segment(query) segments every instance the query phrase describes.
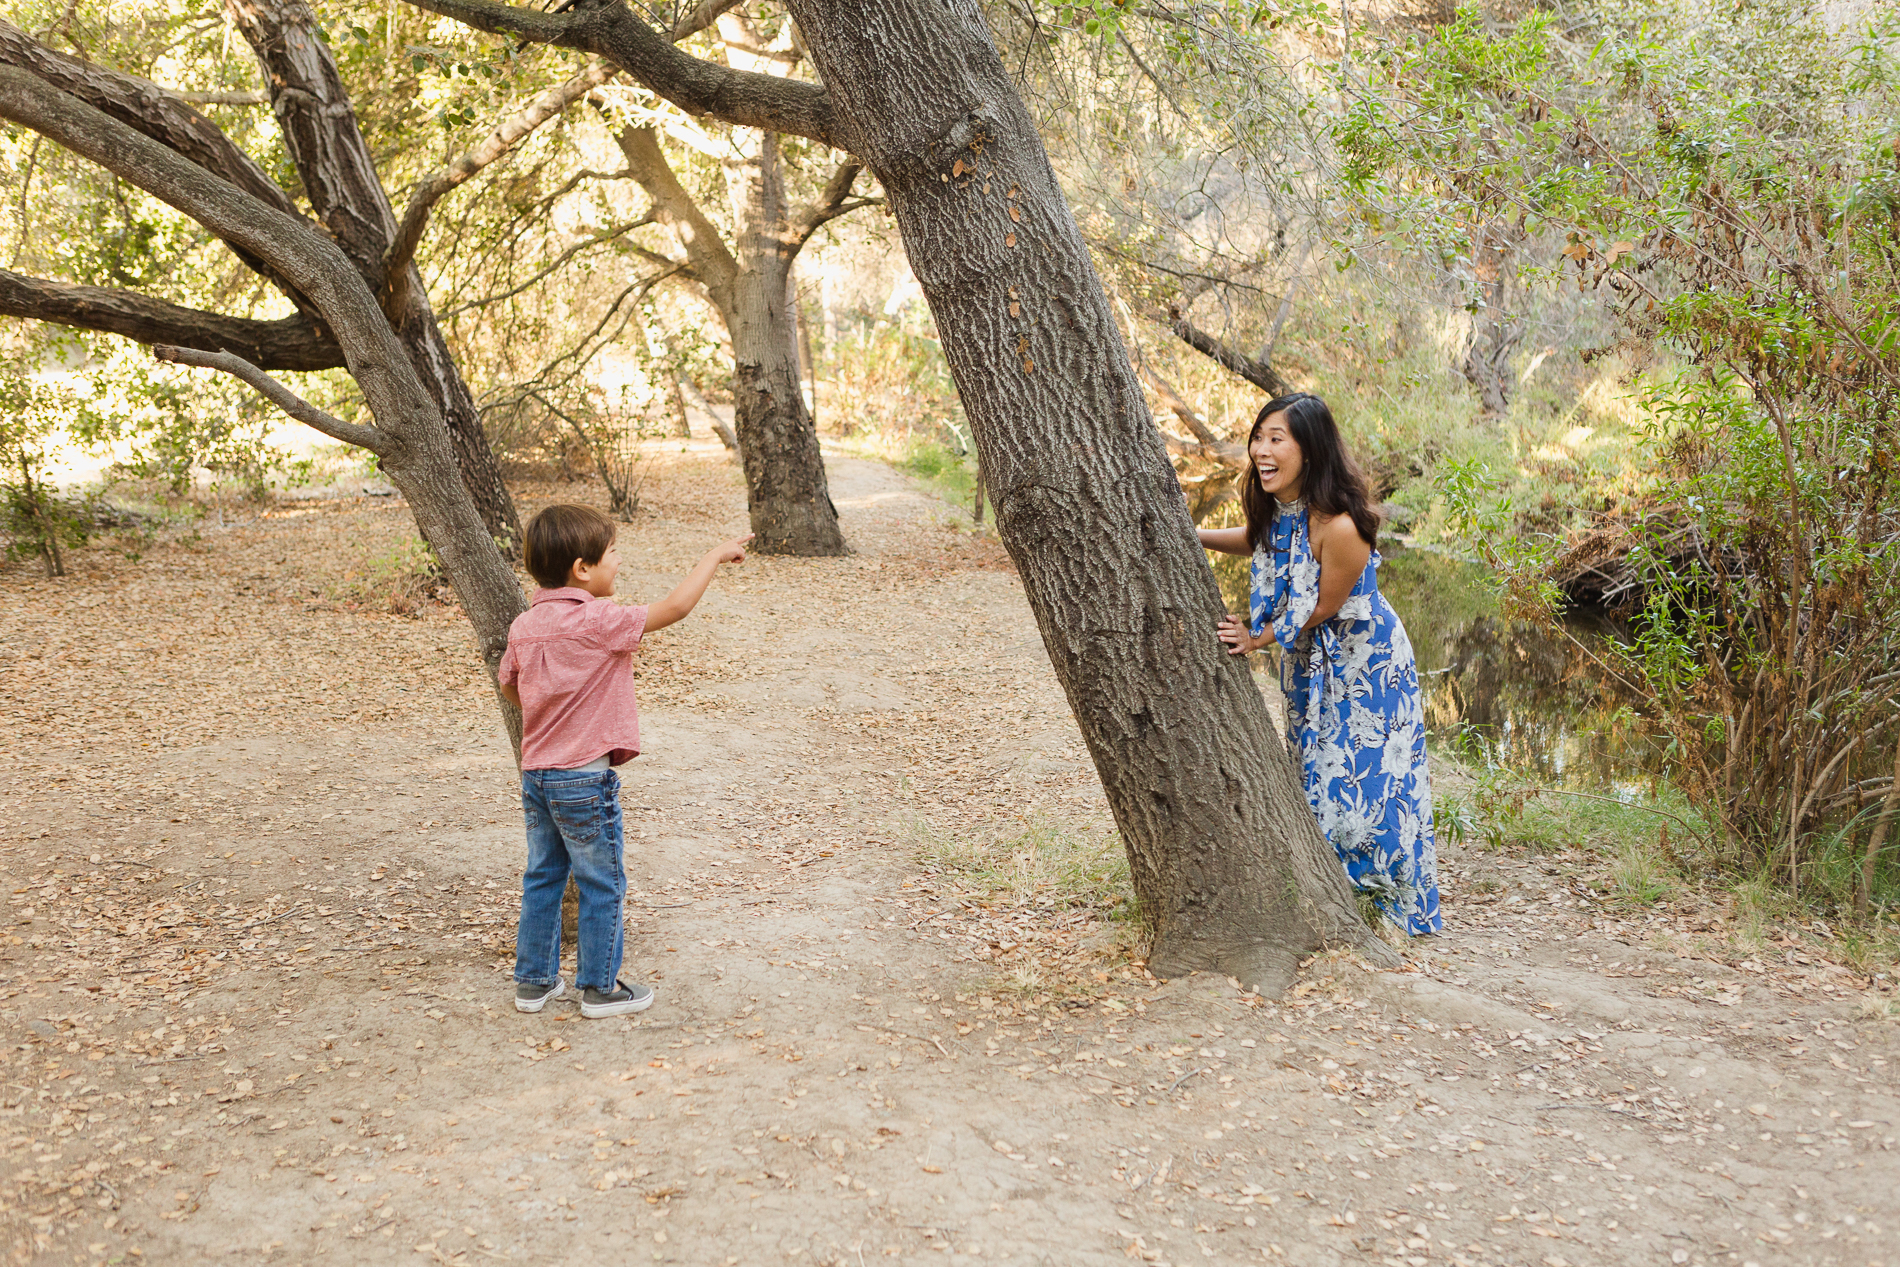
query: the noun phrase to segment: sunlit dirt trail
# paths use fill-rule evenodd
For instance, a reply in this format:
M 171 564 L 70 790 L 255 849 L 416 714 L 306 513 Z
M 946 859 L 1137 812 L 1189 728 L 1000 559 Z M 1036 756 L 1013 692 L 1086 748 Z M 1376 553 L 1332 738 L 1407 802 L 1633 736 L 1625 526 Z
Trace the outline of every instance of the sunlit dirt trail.
M 628 975 L 652 982 L 660 1002 L 636 1020 L 584 1022 L 570 1002 L 529 1017 L 511 1009 L 508 954 L 522 843 L 511 759 L 458 624 L 353 612 L 328 580 L 402 529 L 402 508 L 355 501 L 257 521 L 134 561 L 106 554 L 62 583 L 10 572 L 4 647 L 10 744 L 0 843 L 11 904 L 0 953 L 6 1068 L 0 1099 L 0 1244 L 14 1262 L 543 1263 L 1347 1263 L 1900 1265 L 1893 996 L 1792 950 L 1739 959 L 1699 947 L 1671 913 L 1629 915 L 1599 903 L 1572 860 L 1444 847 L 1447 935 L 1410 947 L 1406 972 L 1375 975 L 1344 956 L 1316 959 L 1284 1000 L 1259 1000 L 1216 978 L 1155 983 L 1139 970 L 1129 924 L 1053 890 L 1003 891 L 962 860 L 1034 830 L 1100 840 L 1107 814 L 1014 577 L 996 544 L 887 467 L 836 458 L 833 491 L 857 554 L 845 560 L 755 560 L 722 576 L 694 618 L 652 639 L 642 660 L 644 754 L 624 771 L 631 887 Z M 742 492 L 717 450 L 694 445 L 651 476 L 648 516 L 624 531 L 623 596 L 659 594 L 709 542 L 743 528 Z M 297 573 L 319 544 L 342 561 Z

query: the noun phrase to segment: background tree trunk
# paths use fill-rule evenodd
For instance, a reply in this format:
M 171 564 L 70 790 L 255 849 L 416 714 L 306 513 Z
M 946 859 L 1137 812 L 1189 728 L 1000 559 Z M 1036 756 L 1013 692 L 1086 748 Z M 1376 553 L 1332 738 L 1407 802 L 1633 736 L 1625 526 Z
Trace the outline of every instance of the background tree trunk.
M 804 400 L 799 362 L 798 331 L 792 304 L 792 265 L 799 244 L 790 242 L 778 134 L 750 129 L 735 129 L 746 161 L 727 165 L 734 224 L 736 270 L 728 306 L 722 306 L 734 350 L 735 427 L 748 486 L 752 530 L 766 553 L 832 557 L 848 553 L 828 488 L 815 421 Z
M 396 233 L 397 223 L 330 51 L 319 36 L 317 19 L 303 0 L 231 0 L 228 10 L 259 61 L 273 109 L 313 211 L 373 292 L 384 297 L 392 292 L 383 262 Z M 520 538 L 520 523 L 474 401 L 448 349 L 414 264 L 409 262 L 399 310 L 387 314 L 419 377 L 443 415 L 462 478 L 492 538 L 510 547 Z
M 653 201 L 655 218 L 675 231 L 687 253 L 686 276 L 701 287 L 727 328 L 734 352 L 735 433 L 746 480 L 754 548 L 766 553 L 812 556 L 840 555 L 847 551 L 828 490 L 815 424 L 800 389 L 796 328 L 790 309 L 790 269 L 800 245 L 787 216 L 776 134 L 752 129 L 734 129 L 742 157 L 727 162 L 728 186 L 734 217 L 734 243 L 730 246 L 677 179 L 651 126 L 627 127 L 616 136 L 633 176 Z
M 1478 393 L 1484 415 L 1498 417 L 1507 411 L 1511 387 L 1510 363 L 1522 338 L 1522 326 L 1506 308 L 1509 261 L 1514 243 L 1506 229 L 1493 226 L 1486 231 L 1474 262 L 1476 274 L 1476 307 L 1473 312 L 1460 371 Z
M 972 0 L 887 0 L 871 5 L 789 0 L 835 110 L 837 138 L 882 180 L 976 436 L 986 488 L 1050 654 L 1098 770 L 1130 857 L 1136 889 L 1156 936 L 1149 967 L 1162 976 L 1207 968 L 1271 990 L 1288 982 L 1300 955 L 1329 943 L 1358 945 L 1380 963 L 1394 960 L 1361 918 L 1335 853 L 1323 838 L 1245 662 L 1227 655 L 1213 634 L 1223 606 L 1085 246 L 1038 137 Z

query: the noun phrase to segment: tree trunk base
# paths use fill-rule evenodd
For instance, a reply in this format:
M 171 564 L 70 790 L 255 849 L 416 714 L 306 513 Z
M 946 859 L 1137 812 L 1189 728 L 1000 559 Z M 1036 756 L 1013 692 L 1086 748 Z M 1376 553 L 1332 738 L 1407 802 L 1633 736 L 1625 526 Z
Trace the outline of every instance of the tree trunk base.
M 1158 938 L 1145 965 L 1153 975 L 1166 980 L 1199 971 L 1237 979 L 1243 987 L 1267 996 L 1279 996 L 1295 981 L 1303 953 L 1259 937 L 1171 939 Z M 1356 940 L 1351 947 L 1375 969 L 1392 969 L 1401 965 L 1400 955 L 1368 928 L 1364 938 Z M 1308 954 L 1326 948 L 1314 946 Z
M 779 501 L 753 506 L 750 516 L 751 529 L 756 536 L 751 548 L 755 553 L 801 557 L 839 557 L 851 553 L 838 524 L 835 508 L 827 497 L 821 502 Z
M 578 946 L 578 927 L 579 893 L 575 880 L 570 876 L 563 894 L 561 912 L 562 940 L 570 944 Z

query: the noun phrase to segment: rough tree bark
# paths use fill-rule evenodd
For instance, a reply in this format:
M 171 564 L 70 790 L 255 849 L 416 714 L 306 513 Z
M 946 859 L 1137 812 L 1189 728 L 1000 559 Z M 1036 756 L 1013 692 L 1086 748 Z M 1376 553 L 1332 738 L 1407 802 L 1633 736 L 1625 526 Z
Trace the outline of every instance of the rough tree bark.
M 874 6 L 791 0 L 792 9 L 837 110 L 839 137 L 882 181 L 973 427 L 1000 533 L 1019 569 L 1050 656 L 1086 739 L 1129 853 L 1137 890 L 1156 931 L 1150 969 L 1164 975 L 1206 968 L 1275 990 L 1291 978 L 1299 955 L 1328 942 L 1360 945 L 1386 961 L 1391 955 L 1359 917 L 1341 867 L 1319 830 L 1250 672 L 1212 636 L 1223 606 L 1086 248 L 1040 142 L 973 0 L 887 0 Z
M 796 335 L 787 300 L 792 262 L 802 244 L 787 214 L 776 134 L 735 128 L 736 157 L 726 160 L 735 229 L 731 246 L 678 180 L 652 126 L 627 126 L 616 135 L 631 174 L 652 200 L 654 218 L 674 231 L 686 253 L 682 277 L 700 286 L 727 328 L 734 355 L 735 432 L 747 484 L 751 528 L 762 553 L 815 556 L 841 555 L 847 550 L 829 494 L 815 424 L 799 388 Z
M 260 63 L 273 110 L 314 213 L 371 288 L 382 296 L 388 317 L 446 421 L 464 480 L 493 537 L 510 544 L 519 538 L 521 524 L 482 426 L 480 413 L 448 349 L 413 261 L 403 260 L 393 280 L 384 262 L 397 238 L 397 222 L 357 122 L 334 59 L 320 37 L 316 16 L 302 0 L 230 0 L 228 10 Z
M 810 207 L 794 209 L 787 200 L 778 133 L 751 127 L 734 127 L 731 154 L 723 158 L 732 224 L 730 244 L 683 188 L 650 126 L 626 127 L 616 134 L 630 171 L 653 201 L 656 217 L 675 231 L 687 253 L 682 276 L 702 287 L 725 324 L 734 350 L 735 431 L 747 483 L 751 526 L 762 552 L 810 556 L 840 555 L 847 550 L 829 494 L 815 422 L 800 385 L 799 336 L 793 293 L 793 268 L 797 255 L 818 227 L 834 217 L 880 200 L 851 197 L 851 186 L 862 169 L 857 163 L 842 164 Z M 729 62 L 747 72 L 771 60 L 747 22 L 729 13 L 717 19 Z
M 0 116 L 53 140 L 176 208 L 237 249 L 257 258 L 303 296 L 332 332 L 376 422 L 371 426 L 344 422 L 313 408 L 244 360 L 229 353 L 168 349 L 168 358 L 236 373 L 325 434 L 377 453 L 383 470 L 408 500 L 420 532 L 433 544 L 472 624 L 491 677 L 505 648 L 509 623 L 525 606 L 520 587 L 463 484 L 442 414 L 368 286 L 337 245 L 305 221 L 230 183 L 160 142 L 17 65 L 0 64 Z M 518 736 L 519 714 L 504 705 L 503 715 Z
M 972 0 L 790 0 L 824 89 L 678 59 L 621 4 L 575 14 L 533 14 L 485 0 L 413 0 L 484 28 L 591 49 L 687 110 L 825 140 L 863 159 L 884 184 L 913 268 L 930 303 L 976 442 L 1000 533 L 1019 569 L 1047 649 L 1084 735 L 1129 852 L 1137 892 L 1156 933 L 1149 967 L 1160 975 L 1215 970 L 1268 990 L 1286 984 L 1301 955 L 1327 944 L 1356 945 L 1378 963 L 1395 959 L 1359 917 L 1341 866 L 1320 833 L 1250 672 L 1213 637 L 1222 604 L 1086 249 L 1036 132 Z

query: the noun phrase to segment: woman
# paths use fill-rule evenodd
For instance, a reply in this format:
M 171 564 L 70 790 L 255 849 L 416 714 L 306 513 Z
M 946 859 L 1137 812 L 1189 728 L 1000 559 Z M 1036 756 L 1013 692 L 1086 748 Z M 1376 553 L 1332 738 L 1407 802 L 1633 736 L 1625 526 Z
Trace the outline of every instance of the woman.
M 1329 409 L 1317 395 L 1299 393 L 1272 400 L 1259 413 L 1247 444 L 1252 467 L 1240 487 L 1246 527 L 1199 530 L 1203 547 L 1252 558 L 1250 626 L 1229 615 L 1217 632 L 1232 654 L 1244 655 L 1277 640 L 1284 649 L 1282 683 L 1287 698 L 1289 742 L 1303 755 L 1306 796 L 1357 889 L 1372 896 L 1386 916 L 1410 934 L 1436 933 L 1441 928 L 1423 719 L 1413 650 L 1398 616 L 1377 589 L 1376 519 L 1363 478 L 1345 451 Z

